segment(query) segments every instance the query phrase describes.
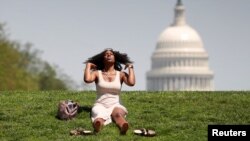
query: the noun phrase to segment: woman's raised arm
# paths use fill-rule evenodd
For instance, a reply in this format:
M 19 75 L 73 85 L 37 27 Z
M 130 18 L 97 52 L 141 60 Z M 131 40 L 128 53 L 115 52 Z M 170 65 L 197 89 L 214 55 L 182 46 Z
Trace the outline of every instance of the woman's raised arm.
M 88 63 L 90 62 L 86 63 L 86 65 L 84 73 L 84 82 L 89 83 L 91 83 L 95 81 L 97 77 L 97 71 L 95 71 L 96 69 L 96 65 L 92 63 Z
M 122 78 L 123 82 L 129 86 L 134 86 L 135 84 L 135 76 L 134 69 L 132 64 L 127 64 L 125 67 L 125 69 L 128 68 L 128 74 L 125 72 L 123 73 Z

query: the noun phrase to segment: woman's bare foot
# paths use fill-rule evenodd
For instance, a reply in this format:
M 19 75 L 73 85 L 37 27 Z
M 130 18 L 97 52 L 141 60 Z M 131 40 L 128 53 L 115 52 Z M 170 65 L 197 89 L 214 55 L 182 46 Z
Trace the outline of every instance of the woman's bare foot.
M 120 133 L 121 135 L 125 135 L 129 127 L 128 123 L 126 122 L 124 123 L 123 123 L 120 129 Z
M 95 121 L 93 125 L 94 127 L 94 132 L 98 133 L 101 129 L 102 124 L 101 121 L 97 120 L 98 121 Z

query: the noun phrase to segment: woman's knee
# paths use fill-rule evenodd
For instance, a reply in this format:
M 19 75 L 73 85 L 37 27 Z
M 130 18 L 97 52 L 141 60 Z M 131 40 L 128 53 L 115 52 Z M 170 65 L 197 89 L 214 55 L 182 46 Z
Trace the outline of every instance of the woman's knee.
M 112 112 L 111 116 L 114 118 L 124 117 L 126 114 L 126 113 L 123 109 L 119 108 L 114 108 L 113 112 Z

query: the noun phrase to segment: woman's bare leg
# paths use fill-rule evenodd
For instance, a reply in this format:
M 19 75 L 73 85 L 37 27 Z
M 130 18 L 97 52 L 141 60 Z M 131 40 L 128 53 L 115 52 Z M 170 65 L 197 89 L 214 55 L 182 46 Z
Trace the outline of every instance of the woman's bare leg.
M 129 128 L 128 123 L 125 119 L 126 118 L 124 118 L 126 114 L 125 111 L 120 108 L 114 108 L 114 109 L 111 115 L 113 120 L 114 120 L 116 124 L 119 128 L 120 129 L 120 133 L 124 135 L 124 133 L 125 135 L 128 129 Z

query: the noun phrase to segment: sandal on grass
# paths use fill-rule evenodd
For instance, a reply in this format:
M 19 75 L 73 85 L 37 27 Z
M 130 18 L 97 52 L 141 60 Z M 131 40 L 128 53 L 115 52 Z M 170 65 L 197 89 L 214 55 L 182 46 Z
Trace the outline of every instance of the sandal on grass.
M 143 136 L 152 137 L 156 135 L 156 132 L 153 130 L 142 128 L 140 129 L 136 129 L 134 130 L 134 134 Z
M 83 129 L 82 128 L 78 128 L 70 131 L 70 135 L 91 135 L 94 133 L 92 131 Z

